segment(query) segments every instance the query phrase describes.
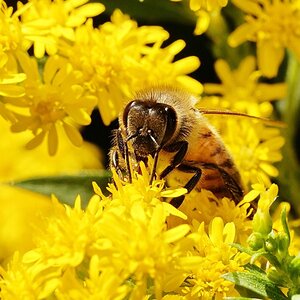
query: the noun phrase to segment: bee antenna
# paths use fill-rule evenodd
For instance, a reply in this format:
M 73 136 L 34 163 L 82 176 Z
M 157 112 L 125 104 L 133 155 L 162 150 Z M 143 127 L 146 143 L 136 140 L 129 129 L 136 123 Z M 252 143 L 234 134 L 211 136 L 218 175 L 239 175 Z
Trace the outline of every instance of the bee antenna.
M 229 111 L 230 110 L 216 110 L 212 109 L 200 108 L 200 112 L 203 114 L 208 115 L 228 115 L 241 117 L 245 117 L 253 119 L 259 120 L 267 124 L 282 128 L 286 128 L 287 126 L 288 125 L 284 122 L 275 120 L 271 120 L 266 118 L 249 115 L 245 113 Z

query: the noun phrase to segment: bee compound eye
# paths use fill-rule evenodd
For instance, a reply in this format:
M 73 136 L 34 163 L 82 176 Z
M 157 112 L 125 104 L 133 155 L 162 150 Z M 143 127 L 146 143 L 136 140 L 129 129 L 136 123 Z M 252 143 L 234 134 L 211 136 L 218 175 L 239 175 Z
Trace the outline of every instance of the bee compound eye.
M 130 112 L 134 107 L 137 110 L 141 110 L 143 106 L 141 101 L 137 100 L 132 100 L 134 101 L 129 102 L 125 108 L 123 112 L 123 123 L 126 128 L 128 124 L 128 117 L 130 113 Z

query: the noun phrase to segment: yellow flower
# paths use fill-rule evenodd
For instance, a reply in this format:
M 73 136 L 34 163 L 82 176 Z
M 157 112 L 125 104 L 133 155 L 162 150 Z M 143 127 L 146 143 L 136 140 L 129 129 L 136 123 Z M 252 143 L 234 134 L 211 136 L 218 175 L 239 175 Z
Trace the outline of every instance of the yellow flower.
M 183 86 L 190 86 L 191 89 L 199 94 L 202 90 L 202 85 L 198 82 L 185 75 L 193 71 L 199 67 L 199 60 L 195 57 L 189 57 L 172 63 L 176 54 L 181 51 L 185 44 L 183 41 L 178 41 L 165 48 L 161 48 L 162 43 L 167 39 L 169 35 L 163 28 L 156 26 L 144 26 L 138 27 L 137 23 L 124 14 L 119 10 L 115 10 L 111 17 L 111 22 L 107 22 L 95 29 L 90 22 L 78 28 L 75 33 L 75 42 L 71 45 L 65 44 L 61 52 L 63 56 L 67 57 L 71 63 L 75 71 L 79 73 L 82 78 L 82 84 L 90 93 L 98 98 L 98 105 L 100 113 L 104 123 L 108 124 L 117 117 L 129 97 L 132 97 L 133 93 L 148 84 L 154 84 L 167 82 Z
M 156 179 L 149 187 L 149 171 L 142 162 L 140 174 L 134 173 L 132 183 L 122 182 L 114 172 L 114 183 L 109 186 L 111 197 L 105 197 L 97 185 L 93 185 L 98 195 L 93 196 L 85 210 L 81 208 L 80 198 L 76 199 L 74 207 L 64 206 L 55 201 L 53 215 L 45 219 L 45 225 L 35 231 L 36 247 L 23 255 L 22 259 L 14 259 L 6 270 L 1 269 L 0 286 L 0 297 L 10 299 L 18 299 L 15 293 L 20 291 L 20 295 L 35 295 L 40 298 L 50 296 L 60 299 L 96 298 L 100 295 L 107 295 L 108 299 L 113 295 L 117 298 L 140 299 L 152 298 L 161 299 L 163 295 L 177 295 L 189 299 L 210 299 L 236 295 L 233 284 L 219 277 L 226 272 L 243 270 L 242 265 L 248 262 L 248 257 L 243 254 L 238 254 L 236 249 L 230 247 L 230 243 L 240 240 L 235 223 L 224 221 L 223 217 L 212 217 L 208 223 L 201 222 L 196 219 L 191 220 L 190 224 L 178 224 L 169 228 L 167 220 L 171 215 L 186 219 L 186 215 L 162 200 L 166 197 L 172 197 L 184 194 L 184 189 L 172 190 L 164 189 L 164 182 Z M 220 201 L 220 212 L 223 205 Z
M 174 58 L 185 46 L 185 42 L 182 40 L 177 40 L 165 48 L 153 47 L 148 55 L 143 56 L 141 60 L 141 67 L 136 72 L 136 74 L 134 86 L 153 86 L 153 84 L 169 84 L 183 88 L 185 90 L 197 95 L 201 94 L 203 90 L 203 87 L 201 83 L 186 74 L 188 74 L 196 70 L 200 65 L 199 59 L 195 56 L 190 56 L 173 62 Z M 141 76 L 137 74 L 145 74 Z
M 21 51 L 22 41 L 22 37 L 20 23 L 16 14 L 13 14 L 13 10 L 12 7 L 7 7 L 6 3 L 2 0 L 0 2 L 0 37 L 1 35 L 0 44 L 0 96 L 17 97 L 24 95 L 24 88 L 18 84 L 26 79 L 25 74 L 18 71 L 15 55 L 17 51 Z M 14 117 L 4 103 L 3 104 L 0 97 L 0 114 L 6 119 L 13 121 Z
M 26 145 L 27 149 L 32 149 L 41 144 L 47 135 L 48 141 L 48 151 L 50 155 L 54 155 L 57 151 L 58 145 L 58 127 L 63 128 L 70 141 L 76 146 L 82 145 L 82 138 L 77 128 L 72 124 L 85 125 L 91 123 L 90 114 L 95 104 L 96 100 L 93 96 L 87 95 L 76 77 L 70 64 L 67 63 L 65 59 L 55 56 L 48 58 L 45 64 L 42 78 L 40 77 L 37 62 L 23 53 L 19 53 L 18 58 L 19 62 L 23 70 L 27 76 L 24 86 L 26 94 L 22 97 L 16 98 L 6 98 L 6 102 L 16 107 L 23 108 L 14 114 L 17 119 L 16 123 L 12 125 L 12 131 L 17 132 L 28 130 L 32 132 L 34 136 Z
M 51 285 L 57 295 L 66 296 L 69 292 L 73 295 L 75 290 L 82 295 L 96 295 L 102 291 L 107 294 L 119 293 L 123 294 L 130 290 L 131 299 L 140 299 L 147 294 L 147 285 L 149 280 L 154 283 L 152 293 L 160 298 L 164 289 L 177 289 L 186 276 L 184 270 L 180 269 L 183 264 L 179 258 L 186 255 L 185 245 L 182 241 L 191 228 L 185 223 L 169 230 L 166 225 L 166 218 L 169 214 L 165 204 L 159 201 L 155 204 L 147 203 L 143 197 L 137 199 L 133 190 L 127 193 L 127 199 L 134 198 L 126 206 L 121 204 L 116 193 L 110 200 L 103 196 L 101 202 L 99 196 L 92 197 L 86 209 L 81 209 L 80 198 L 76 199 L 74 207 L 64 206 L 55 201 L 53 215 L 47 218 L 44 226 L 35 233 L 36 247 L 26 253 L 18 264 L 23 273 L 18 280 L 14 280 L 18 271 L 17 267 L 6 271 L 2 270 L 4 276 L 1 280 L 1 297 L 10 291 L 23 289 L 22 295 L 35 291 L 36 285 L 41 290 L 50 291 L 46 278 L 49 271 L 49 277 L 55 274 L 55 283 L 59 282 L 59 288 L 56 284 Z M 110 284 L 103 278 L 102 274 L 110 275 L 113 271 L 114 275 L 110 280 Z M 78 271 L 80 274 L 81 288 L 78 289 Z M 31 271 L 37 272 L 32 276 Z M 23 283 L 26 278 L 30 279 Z M 126 198 L 122 200 L 126 203 Z
M 259 198 L 256 212 L 253 219 L 253 230 L 255 233 L 257 232 L 263 235 L 266 235 L 270 233 L 272 229 L 272 220 L 270 214 L 270 208 L 273 203 L 276 199 L 278 194 L 278 187 L 276 184 L 272 184 L 268 189 L 262 184 L 252 184 L 252 190 L 245 197 L 246 200 L 250 201 L 257 198 L 259 195 Z
M 281 83 L 273 84 L 261 83 L 258 81 L 261 76 L 261 72 L 255 70 L 255 57 L 249 56 L 242 61 L 237 69 L 231 70 L 228 64 L 225 60 L 217 60 L 215 64 L 215 69 L 221 81 L 220 84 L 209 83 L 204 85 L 204 92 L 208 95 L 215 95 L 206 97 L 198 103 L 199 106 L 223 108 L 246 113 L 251 115 L 267 117 L 271 115 L 273 109 L 270 101 L 283 98 L 286 94 L 286 83 Z
M 245 18 L 246 22 L 236 29 L 229 37 L 228 41 L 231 46 L 235 47 L 246 41 L 255 41 L 257 45 L 258 66 L 264 76 L 273 77 L 277 75 L 278 69 L 284 57 L 285 47 L 294 52 L 299 61 L 300 59 L 300 38 L 299 34 L 300 22 L 300 8 L 297 0 L 266 0 L 262 1 L 256 0 L 233 0 L 234 4 L 241 9 L 247 14 Z
M 74 41 L 74 28 L 83 24 L 90 17 L 96 16 L 104 11 L 104 6 L 100 3 L 88 3 L 87 5 L 88 0 L 83 0 L 79 1 L 73 0 L 57 0 L 53 1 L 49 0 L 29 0 L 28 3 L 24 4 L 19 3 L 19 8 L 22 20 L 22 32 L 28 43 L 27 48 L 34 44 L 34 55 L 38 58 L 45 56 L 45 52 L 49 55 L 53 55 L 57 53 L 60 39 L 65 39 L 69 41 Z
M 208 28 L 210 23 L 210 18 L 212 14 L 218 14 L 221 8 L 225 7 L 227 5 L 228 1 L 229 0 L 210 0 L 206 1 L 200 0 L 190 0 L 189 3 L 190 8 L 195 14 L 197 18 L 196 27 L 194 31 L 195 35 L 200 35 L 204 33 Z M 170 1 L 177 2 L 182 0 L 172 0 Z
M 48 224 L 46 224 L 46 229 L 36 233 L 36 248 L 26 253 L 23 260 L 27 263 L 39 263 L 41 266 L 46 267 L 53 265 L 63 268 L 70 266 L 75 267 L 82 263 L 86 255 L 98 240 L 102 234 L 99 226 L 102 226 L 99 222 L 102 211 L 102 205 L 99 201 L 99 196 L 92 197 L 85 211 L 81 208 L 81 200 L 79 196 L 75 200 L 74 209 L 66 205 L 64 206 L 55 199 L 53 204 L 54 214 L 48 218 Z
M 102 156 L 98 148 L 90 143 L 84 142 L 81 148 L 76 147 L 71 144 L 63 133 L 59 128 L 58 130 L 60 146 L 56 155 L 49 157 L 46 145 L 44 144 L 37 148 L 30 150 L 31 151 L 24 149 L 24 145 L 31 137 L 31 133 L 27 131 L 13 135 L 9 128 L 9 123 L 0 119 L 0 129 L 2 137 L 2 141 L 0 144 L 0 153 L 2 153 L 0 160 L 0 182 L 6 182 L 39 176 L 45 176 L 78 172 L 87 169 L 99 169 L 103 168 L 102 161 Z
M 249 218 L 249 204 L 243 201 L 237 205 L 233 200 L 228 198 L 219 199 L 211 192 L 203 189 L 199 192 L 193 191 L 186 196 L 184 201 L 180 207 L 180 211 L 184 213 L 187 217 L 187 220 L 177 218 L 172 216 L 168 218 L 168 225 L 172 227 L 180 223 L 185 223 L 192 224 L 196 220 L 201 223 L 209 224 L 214 218 L 221 218 L 226 224 L 231 222 L 235 225 L 236 231 L 236 241 L 244 245 L 251 231 L 252 226 Z
M 148 169 L 142 161 L 140 164 L 141 175 L 135 172 L 131 184 L 121 181 L 116 172 L 112 169 L 114 184 L 109 184 L 107 188 L 114 200 L 114 205 L 118 204 L 124 206 L 129 209 L 136 203 L 142 202 L 150 210 L 158 204 L 160 205 L 162 200 L 166 200 L 173 197 L 177 197 L 183 195 L 188 191 L 184 188 L 172 189 L 165 189 L 165 184 L 164 180 L 160 180 L 154 179 L 152 184 L 149 186 L 150 178 L 150 166 L 153 162 L 153 160 L 150 156 Z M 166 217 L 171 215 L 176 216 L 182 219 L 186 219 L 186 216 L 167 202 L 163 201 L 162 204 L 164 207 L 166 213 Z M 110 197 L 105 197 L 96 183 L 93 183 L 95 193 L 101 197 L 102 201 L 110 203 Z
M 236 296 L 239 294 L 234 289 L 234 284 L 222 278 L 221 275 L 228 272 L 243 271 L 243 265 L 250 259 L 247 255 L 238 253 L 237 249 L 233 248 L 230 244 L 236 241 L 236 229 L 234 224 L 230 222 L 225 224 L 221 217 L 217 217 L 212 219 L 209 225 L 208 232 L 206 231 L 204 222 L 200 224 L 194 221 L 192 230 L 194 231 L 188 236 L 193 242 L 193 246 L 194 250 L 192 254 L 197 256 L 201 259 L 200 263 L 192 267 L 192 271 L 189 275 L 186 287 L 182 288 L 181 292 L 186 295 L 186 299 L 224 299 L 224 297 L 232 296 Z
M 9 123 L 0 118 L 0 128 L 2 139 L 0 146 L 0 183 L 0 204 L 1 208 L 0 215 L 0 260 L 6 259 L 16 250 L 22 252 L 33 247 L 33 239 L 35 235 L 33 227 L 39 227 L 42 222 L 41 218 L 44 214 L 50 216 L 52 209 L 51 201 L 47 197 L 14 187 L 6 185 L 7 182 L 38 176 L 45 176 L 69 173 L 77 173 L 84 169 L 99 169 L 102 167 L 101 162 L 101 156 L 98 149 L 93 145 L 86 142 L 79 148 L 72 145 L 64 136 L 60 134 L 60 147 L 58 152 L 54 157 L 49 157 L 46 146 L 37 148 L 30 151 L 24 149 L 24 144 L 32 135 L 28 132 L 24 132 L 17 134 L 12 134 L 9 128 Z
M 110 243 L 110 248 L 106 249 L 113 254 L 112 261 L 100 255 L 102 264 L 112 266 L 126 278 L 130 278 L 135 284 L 132 292 L 138 300 L 146 294 L 147 282 L 153 281 L 153 293 L 158 299 L 164 290 L 175 289 L 181 284 L 185 277 L 185 272 L 180 269 L 180 257 L 185 256 L 185 252 L 180 242 L 189 231 L 189 227 L 186 223 L 171 229 L 166 229 L 166 213 L 163 204 L 159 203 L 149 211 L 142 202 L 137 202 L 132 205 L 131 210 L 120 210 L 117 214 L 109 213 L 105 214 L 103 221 L 103 234 Z
M 0 272 L 1 276 L 0 283 L 0 290 L 1 299 L 9 300 L 38 299 L 45 299 L 51 295 L 53 291 L 57 286 L 59 282 L 57 278 L 61 275 L 61 271 L 54 267 L 46 268 L 42 268 L 41 265 L 30 265 L 22 263 L 22 258 L 17 251 L 12 260 L 8 266 L 7 270 L 4 270 L 0 265 Z
M 126 296 L 130 293 L 130 288 L 123 283 L 123 278 L 118 274 L 117 274 L 113 268 L 108 268 L 99 273 L 100 266 L 99 261 L 99 257 L 95 255 L 90 260 L 89 266 L 88 275 L 83 284 L 77 273 L 73 270 L 68 269 L 62 276 L 62 281 L 61 288 L 55 292 L 57 298 L 62 300 L 66 299 L 70 300 L 87 299 L 105 299 L 109 300 L 122 299 L 126 299 Z
M 276 199 L 278 194 L 278 187 L 276 184 L 272 184 L 268 189 L 263 185 L 265 184 L 258 183 L 252 185 L 252 189 L 245 197 L 246 201 L 251 201 L 255 199 L 259 196 L 258 207 L 261 211 L 265 212 L 269 212 L 271 206 Z

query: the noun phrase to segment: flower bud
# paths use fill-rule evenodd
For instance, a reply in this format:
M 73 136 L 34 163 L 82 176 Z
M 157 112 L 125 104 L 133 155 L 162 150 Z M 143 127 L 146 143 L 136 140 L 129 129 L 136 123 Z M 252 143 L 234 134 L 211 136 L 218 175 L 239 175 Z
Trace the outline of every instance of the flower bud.
M 251 234 L 248 239 L 247 242 L 249 246 L 252 250 L 256 251 L 262 248 L 264 244 L 264 240 L 263 236 L 259 233 L 257 232 L 255 232 Z
M 266 235 L 270 233 L 272 229 L 272 220 L 270 215 L 268 211 L 265 211 L 265 212 L 259 209 L 254 216 L 253 221 L 253 231 L 261 233 L 262 235 Z
M 274 253 L 276 252 L 278 247 L 276 238 L 272 237 L 274 236 L 269 235 L 265 243 L 265 247 L 266 251 L 271 252 L 269 253 Z
M 289 236 L 284 232 L 279 232 L 278 235 L 278 250 L 283 253 L 285 254 L 288 253 L 288 250 L 290 242 Z
M 300 276 L 300 254 L 299 254 L 295 257 L 294 257 L 290 263 L 289 268 L 292 275 L 297 275 L 299 274 Z

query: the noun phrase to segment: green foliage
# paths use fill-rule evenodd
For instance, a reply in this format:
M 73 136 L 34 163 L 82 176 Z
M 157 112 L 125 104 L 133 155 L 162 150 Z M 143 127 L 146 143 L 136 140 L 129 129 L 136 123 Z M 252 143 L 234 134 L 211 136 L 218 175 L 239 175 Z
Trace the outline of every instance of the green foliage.
M 98 170 L 96 171 L 92 171 L 71 175 L 66 175 L 46 177 L 41 177 L 28 179 L 14 182 L 13 185 L 35 192 L 49 196 L 53 194 L 63 203 L 73 206 L 75 198 L 79 194 L 82 200 L 82 206 L 85 207 L 93 194 L 92 182 L 95 181 L 101 188 L 103 192 L 108 192 L 106 189 L 107 185 L 111 180 L 111 173 L 107 171 L 103 170 Z
M 233 246 L 241 251 L 251 255 L 251 262 L 253 263 L 260 258 L 261 266 L 267 266 L 265 270 L 253 264 L 249 264 L 245 266 L 246 272 L 236 272 L 225 274 L 223 277 L 239 286 L 251 291 L 265 298 L 269 298 L 273 300 L 282 299 L 290 299 L 300 293 L 300 255 L 295 256 L 289 254 L 290 240 L 290 233 L 287 222 L 286 212 L 284 209 L 281 215 L 282 231 L 272 231 L 267 234 L 264 232 L 254 231 L 248 240 L 250 246 L 247 248 L 234 244 Z M 282 293 L 281 288 L 287 289 L 287 296 Z M 239 298 L 230 298 L 233 299 L 241 299 Z M 258 240 L 257 236 L 261 237 Z

